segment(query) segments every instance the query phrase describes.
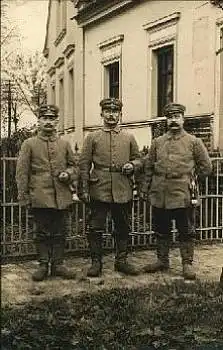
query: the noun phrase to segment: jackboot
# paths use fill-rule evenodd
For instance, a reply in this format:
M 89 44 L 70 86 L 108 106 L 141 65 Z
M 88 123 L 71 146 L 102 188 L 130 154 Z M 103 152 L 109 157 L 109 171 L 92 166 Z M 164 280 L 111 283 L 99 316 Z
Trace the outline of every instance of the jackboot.
M 39 260 L 39 266 L 37 270 L 33 273 L 32 277 L 33 281 L 43 281 L 48 276 L 49 252 L 49 247 L 47 242 L 42 241 L 38 241 L 36 244 L 36 249 L 39 256 L 38 262 Z
M 134 265 L 130 264 L 127 260 L 128 250 L 128 240 L 120 240 L 117 236 L 116 238 L 116 254 L 114 267 L 115 271 L 117 271 L 127 275 L 131 275 L 134 276 L 139 275 L 140 271 L 136 269 Z
M 92 262 L 90 267 L 88 268 L 87 272 L 87 276 L 90 277 L 98 277 L 101 275 L 102 271 L 102 244 L 103 234 L 101 231 L 97 232 L 90 231 L 88 235 L 88 241 L 90 252 Z
M 184 242 L 180 242 L 180 249 L 182 261 L 183 271 L 183 275 L 184 279 L 189 280 L 195 280 L 196 278 L 196 274 L 193 267 L 192 262 L 193 264 L 194 249 L 194 245 L 193 241 L 186 241 Z
M 64 279 L 75 279 L 76 275 L 76 273 L 65 266 L 63 258 L 64 258 L 64 256 L 65 240 L 63 239 L 59 240 L 61 241 L 53 242 L 52 247 L 51 266 L 51 276 L 56 277 L 56 276 L 60 277 Z
M 147 273 L 163 272 L 168 271 L 169 267 L 169 238 L 167 237 L 161 237 L 163 238 L 157 237 L 157 261 L 153 263 L 144 266 L 143 271 Z

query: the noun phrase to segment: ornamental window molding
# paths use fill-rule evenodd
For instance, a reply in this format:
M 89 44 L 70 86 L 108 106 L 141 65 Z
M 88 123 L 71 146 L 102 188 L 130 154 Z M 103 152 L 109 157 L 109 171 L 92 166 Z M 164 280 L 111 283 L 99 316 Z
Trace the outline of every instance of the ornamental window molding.
M 121 56 L 122 47 L 122 43 L 124 39 L 124 35 L 122 34 L 119 35 L 111 38 L 110 38 L 100 43 L 99 44 L 98 46 L 101 51 L 101 63 L 104 64 L 109 63 L 113 61 L 118 60 Z
M 54 45 L 57 46 L 58 46 L 61 41 L 62 41 L 66 34 L 66 29 L 65 28 L 61 30 L 56 39 L 54 42 Z
M 64 63 L 64 57 L 58 57 L 56 61 L 55 60 L 54 65 L 56 68 L 60 68 Z
M 52 67 L 51 66 L 47 72 L 47 74 L 51 77 L 55 74 L 56 70 L 56 68 L 57 67 L 53 66 Z
M 75 49 L 75 45 L 74 44 L 71 44 L 67 45 L 67 46 L 63 52 L 64 56 L 68 59 L 73 53 Z

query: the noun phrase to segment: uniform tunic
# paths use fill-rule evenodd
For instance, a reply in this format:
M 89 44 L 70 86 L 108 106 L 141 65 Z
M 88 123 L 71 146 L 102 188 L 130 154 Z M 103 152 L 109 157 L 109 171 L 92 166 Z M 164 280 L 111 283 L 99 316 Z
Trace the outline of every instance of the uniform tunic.
M 16 177 L 18 190 L 18 199 L 21 204 L 31 203 L 33 208 L 43 208 L 66 209 L 72 202 L 72 196 L 68 184 L 61 183 L 58 178 L 59 172 L 66 171 L 70 176 L 70 182 L 74 180 L 76 176 L 76 161 L 74 155 L 68 142 L 54 135 L 50 136 L 51 137 L 43 136 L 40 131 L 39 134 L 24 141 L 21 148 L 17 163 Z
M 173 135 L 169 132 L 153 140 L 150 150 L 144 161 L 144 179 L 142 185 L 142 192 L 149 192 L 151 203 L 154 207 L 168 209 L 185 208 L 190 206 L 190 192 L 189 188 L 191 176 L 195 168 L 196 173 L 200 176 L 206 176 L 210 174 L 212 168 L 210 159 L 207 151 L 201 139 L 189 134 L 184 129 L 182 132 L 176 135 Z
M 126 203 L 132 199 L 132 183 L 131 178 L 121 173 L 122 166 L 127 162 L 131 161 L 134 165 L 135 171 L 141 167 L 141 163 L 139 159 L 139 152 L 137 143 L 133 135 L 122 130 L 118 127 L 111 129 L 104 127 L 103 128 L 87 135 L 83 147 L 79 162 L 81 179 L 83 182 L 85 189 L 90 192 L 90 196 L 94 200 L 110 203 Z

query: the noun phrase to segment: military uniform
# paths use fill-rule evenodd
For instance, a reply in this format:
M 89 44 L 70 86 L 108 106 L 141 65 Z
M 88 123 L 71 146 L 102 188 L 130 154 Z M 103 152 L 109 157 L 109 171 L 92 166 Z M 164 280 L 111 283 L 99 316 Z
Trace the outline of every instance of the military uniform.
M 191 219 L 191 200 L 190 185 L 191 177 L 195 170 L 200 177 L 209 175 L 211 171 L 211 163 L 206 149 L 201 139 L 189 134 L 183 128 L 179 132 L 175 133 L 169 131 L 163 135 L 153 140 L 149 152 L 144 161 L 144 180 L 142 184 L 142 193 L 149 193 L 149 197 L 153 210 L 153 226 L 157 236 L 157 246 L 158 264 L 154 265 L 148 265 L 146 269 L 148 272 L 162 268 L 166 270 L 169 266 L 169 235 L 171 228 L 171 219 L 175 219 L 177 228 L 179 232 L 179 238 L 181 246 L 181 252 L 183 264 L 191 265 L 193 260 L 193 233 Z M 168 118 L 171 113 L 184 113 L 185 107 L 179 104 L 170 104 L 165 107 L 164 113 Z
M 141 163 L 139 159 L 139 153 L 138 146 L 133 135 L 121 130 L 117 125 L 112 128 L 105 126 L 101 129 L 88 134 L 85 140 L 79 161 L 80 173 L 82 184 L 82 191 L 90 194 L 90 204 L 91 214 L 89 220 L 89 230 L 88 239 L 93 263 L 98 261 L 102 267 L 101 257 L 102 259 L 102 235 L 104 231 L 107 213 L 110 209 L 114 220 L 116 236 L 115 237 L 117 251 L 116 254 L 116 261 L 123 259 L 126 263 L 128 238 L 130 229 L 129 216 L 129 209 L 131 208 L 132 192 L 132 182 L 131 177 L 124 174 L 123 169 L 124 164 L 130 162 L 134 167 L 135 172 L 141 167 Z M 119 101 L 112 99 L 107 99 L 102 101 L 101 106 L 111 108 L 114 103 L 114 108 L 121 109 Z
M 63 273 L 64 277 L 69 277 L 69 274 L 63 265 L 63 261 L 65 241 L 65 224 L 64 220 L 67 213 L 67 209 L 72 203 L 72 195 L 68 186 L 76 177 L 76 170 L 77 166 L 74 155 L 68 142 L 56 136 L 55 131 L 48 135 L 39 129 L 37 136 L 32 137 L 24 141 L 21 148 L 17 163 L 16 176 L 18 191 L 18 199 L 21 205 L 30 205 L 34 218 L 36 230 L 36 246 L 39 257 L 40 269 L 33 277 L 34 280 L 41 280 L 46 277 L 48 270 L 48 263 L 51 262 L 51 275 L 60 275 L 59 270 Z M 56 118 L 58 113 L 56 107 L 49 105 L 40 107 L 40 116 L 50 115 Z M 64 182 L 59 178 L 62 172 L 66 172 L 68 180 Z

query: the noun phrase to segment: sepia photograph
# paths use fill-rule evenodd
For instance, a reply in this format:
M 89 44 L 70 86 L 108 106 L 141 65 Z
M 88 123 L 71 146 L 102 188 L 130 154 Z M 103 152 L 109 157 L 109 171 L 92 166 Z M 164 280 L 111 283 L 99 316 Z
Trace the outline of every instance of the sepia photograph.
M 1 0 L 1 40 L 0 187 L 1 215 L 1 350 L 223 350 L 223 0 Z

